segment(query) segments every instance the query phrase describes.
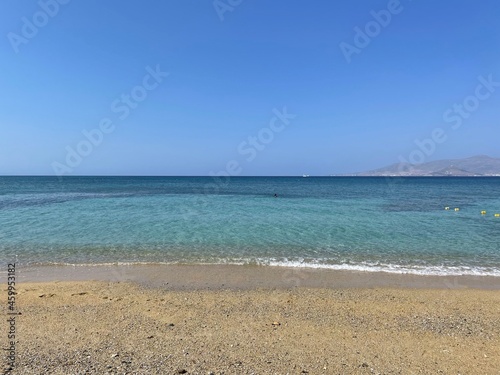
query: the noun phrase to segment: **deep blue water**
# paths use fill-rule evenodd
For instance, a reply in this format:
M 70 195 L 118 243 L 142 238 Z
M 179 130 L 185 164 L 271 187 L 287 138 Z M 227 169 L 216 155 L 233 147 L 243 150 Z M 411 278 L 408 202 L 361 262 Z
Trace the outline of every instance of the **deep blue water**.
M 2 265 L 16 258 L 23 265 L 48 264 L 86 264 L 146 262 L 163 263 L 251 263 L 430 274 L 483 274 L 500 276 L 500 218 L 493 215 L 500 212 L 500 178 L 476 178 L 276 177 L 234 177 L 227 181 L 203 177 L 37 177 L 0 177 L 0 261 Z

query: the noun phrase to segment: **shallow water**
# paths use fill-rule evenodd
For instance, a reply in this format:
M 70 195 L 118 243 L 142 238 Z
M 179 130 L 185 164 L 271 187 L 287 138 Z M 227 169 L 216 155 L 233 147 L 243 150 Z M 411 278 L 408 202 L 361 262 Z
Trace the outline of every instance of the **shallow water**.
M 465 178 L 261 177 L 234 177 L 227 181 L 201 177 L 37 177 L 0 177 L 0 260 L 3 265 L 15 259 L 21 264 L 184 263 L 250 263 L 423 274 L 460 274 L 500 276 L 500 218 L 494 217 L 494 213 L 500 213 L 500 178 Z

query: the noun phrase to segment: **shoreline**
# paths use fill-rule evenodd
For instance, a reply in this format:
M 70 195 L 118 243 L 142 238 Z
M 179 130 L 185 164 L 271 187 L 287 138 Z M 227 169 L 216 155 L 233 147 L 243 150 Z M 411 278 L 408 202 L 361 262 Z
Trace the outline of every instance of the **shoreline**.
M 14 374 L 48 373 L 58 375 L 73 373 L 104 374 L 207 374 L 216 375 L 239 374 L 378 374 L 437 373 L 498 374 L 500 360 L 500 323 L 498 319 L 499 293 L 493 290 L 381 288 L 322 288 L 252 289 L 244 290 L 224 289 L 172 290 L 168 288 L 150 288 L 132 282 L 72 281 L 27 283 L 23 281 L 18 284 L 17 305 L 21 314 L 16 318 L 18 342 Z M 2 304 L 0 312 L 3 316 L 7 312 Z M 5 335 L 0 342 L 6 346 Z
M 219 265 L 167 264 L 136 264 L 132 265 L 97 265 L 87 266 L 53 265 L 17 267 L 18 281 L 28 283 L 63 281 L 87 281 L 132 282 L 143 286 L 157 288 L 167 288 L 171 290 L 204 290 L 231 289 L 240 290 L 263 289 L 287 289 L 299 287 L 310 288 L 342 289 L 347 288 L 392 288 L 415 289 L 467 289 L 500 290 L 500 277 L 489 276 L 455 275 L 438 276 L 434 275 L 399 274 L 394 273 L 338 270 L 256 265 Z
M 166 374 L 338 374 L 467 373 L 490 374 L 498 373 L 500 338 L 500 323 L 498 316 L 500 277 L 442 277 L 276 267 L 272 266 L 200 265 L 135 265 L 131 266 L 70 266 L 16 267 L 17 317 L 15 374 L 51 373 L 57 375 L 72 373 L 105 374 L 131 373 Z M 7 316 L 7 305 L 1 304 L 0 315 Z M 7 348 L 5 335 L 0 343 Z

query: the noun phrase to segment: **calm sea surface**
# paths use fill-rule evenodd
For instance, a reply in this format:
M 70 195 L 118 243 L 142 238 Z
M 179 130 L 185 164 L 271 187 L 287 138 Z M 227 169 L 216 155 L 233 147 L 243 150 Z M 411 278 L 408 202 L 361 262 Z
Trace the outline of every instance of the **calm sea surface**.
M 23 265 L 58 264 L 158 263 L 209 263 L 262 264 L 425 274 L 460 274 L 500 276 L 500 218 L 493 215 L 500 212 L 500 178 L 465 178 L 259 177 L 239 177 L 217 181 L 209 177 L 66 177 L 61 180 L 55 177 L 0 177 L 0 262 L 2 266 L 14 260 Z

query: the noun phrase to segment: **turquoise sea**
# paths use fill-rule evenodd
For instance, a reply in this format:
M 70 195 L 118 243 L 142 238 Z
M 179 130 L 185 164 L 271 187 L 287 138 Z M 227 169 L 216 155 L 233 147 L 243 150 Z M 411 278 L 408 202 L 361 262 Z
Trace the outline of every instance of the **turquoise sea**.
M 500 212 L 500 178 L 471 178 L 297 177 L 233 177 L 229 180 L 205 177 L 28 177 L 0 177 L 0 262 L 2 266 L 14 260 L 25 266 L 53 264 L 208 263 L 256 264 L 422 274 L 491 275 L 500 277 L 500 218 L 493 215 Z

